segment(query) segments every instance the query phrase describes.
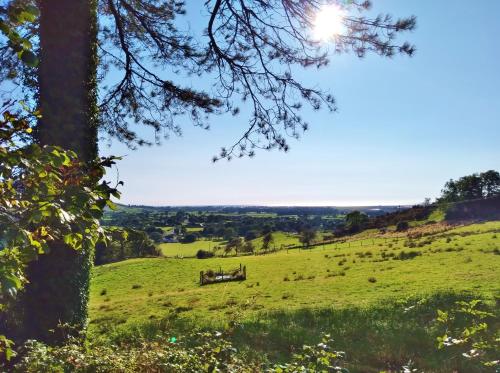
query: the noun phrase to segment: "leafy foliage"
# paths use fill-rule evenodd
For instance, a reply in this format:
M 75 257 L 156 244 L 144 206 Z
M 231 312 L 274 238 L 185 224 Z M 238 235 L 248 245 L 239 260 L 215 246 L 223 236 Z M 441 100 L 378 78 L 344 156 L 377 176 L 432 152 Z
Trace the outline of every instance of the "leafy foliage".
M 321 342 L 315 346 L 304 345 L 301 353 L 294 355 L 292 362 L 287 364 L 275 366 L 273 372 L 279 373 L 292 372 L 334 372 L 349 373 L 347 369 L 342 367 L 342 362 L 345 358 L 345 353 L 341 351 L 335 351 L 333 348 L 333 341 L 327 333 L 323 337 Z
M 183 28 L 183 17 L 187 11 L 184 0 L 98 0 L 97 4 L 100 69 L 102 99 L 99 104 L 102 127 L 111 135 L 132 146 L 148 144 L 152 142 L 139 136 L 130 123 L 142 124 L 155 130 L 155 141 L 159 141 L 161 134 L 180 133 L 179 116 L 188 116 L 197 125 L 208 128 L 208 115 L 227 112 L 235 115 L 239 112 L 238 101 L 250 102 L 251 111 L 247 128 L 231 147 L 223 148 L 214 160 L 236 156 L 253 156 L 256 148 L 289 150 L 286 136 L 297 137 L 310 126 L 300 115 L 304 103 L 316 110 L 325 107 L 330 110 L 336 110 L 335 101 L 330 93 L 308 86 L 295 78 L 296 68 L 323 67 L 329 64 L 329 49 L 336 53 L 352 52 L 361 58 L 369 52 L 390 58 L 397 53 L 412 55 L 416 49 L 410 43 L 397 41 L 398 35 L 415 27 L 415 17 L 394 20 L 388 15 L 366 17 L 361 14 L 371 7 L 370 1 L 354 2 L 326 1 L 342 7 L 346 14 L 343 20 L 344 32 L 336 37 L 330 45 L 319 43 L 312 35 L 315 16 L 325 2 L 317 0 L 300 1 L 210 0 L 199 5 L 206 19 L 202 36 Z M 10 0 L 0 7 L 0 21 L 13 27 L 0 42 L 0 73 L 32 93 L 37 90 L 36 71 L 27 71 L 16 64 L 15 52 L 22 46 L 21 57 L 31 65 L 36 66 L 36 56 L 27 49 L 32 45 L 37 49 L 40 40 L 37 25 L 37 2 L 30 0 Z M 207 91 L 183 86 L 182 79 L 194 76 L 208 77 L 214 88 Z M 27 20 L 31 23 L 19 25 L 20 20 Z M 13 41 L 15 49 L 6 47 Z M 165 69 L 173 74 L 164 74 Z
M 466 359 L 475 362 L 484 366 L 498 369 L 500 366 L 500 337 L 498 327 L 498 316 L 486 309 L 482 301 L 476 299 L 469 301 L 458 301 L 452 309 L 448 311 L 444 311 L 438 310 L 437 321 L 444 330 L 444 334 L 437 338 L 438 346 L 439 349 L 447 348 L 461 351 L 461 356 Z
M 17 75 L 17 70 L 28 67 L 32 68 L 38 66 L 38 58 L 33 50 L 33 45 L 31 41 L 34 23 L 39 15 L 39 9 L 30 1 L 14 1 L 7 7 L 0 6 L 0 35 L 4 37 L 5 42 L 4 46 L 0 49 L 0 61 L 2 61 L 2 66 L 0 69 L 0 79 L 15 79 Z M 24 64 L 19 65 L 18 60 L 21 60 Z
M 478 199 L 489 198 L 500 196 L 500 172 L 493 170 L 480 173 L 476 173 L 462 177 L 456 180 L 450 179 L 445 185 L 442 191 L 442 195 L 438 200 L 442 202 L 454 202 Z
M 345 220 L 345 224 L 346 228 L 350 233 L 354 233 L 358 232 L 363 229 L 368 222 L 369 219 L 367 215 L 359 211 L 354 211 L 346 215 Z
M 315 230 L 311 229 L 305 229 L 301 232 L 300 241 L 307 249 L 310 245 L 315 239 L 317 235 L 317 233 Z
M 139 230 L 120 228 L 107 228 L 105 230 L 108 240 L 105 242 L 97 243 L 95 251 L 95 259 L 94 264 L 99 265 L 124 260 L 131 258 L 158 256 L 159 253 L 155 246 L 154 242 L 148 237 L 147 233 Z
M 319 344 L 312 346 L 304 345 L 301 353 L 295 355 L 290 363 L 267 366 L 242 359 L 238 352 L 228 340 L 219 332 L 204 332 L 181 338 L 162 336 L 155 341 L 136 340 L 118 348 L 109 344 L 93 344 L 85 346 L 75 340 L 62 347 L 49 347 L 36 341 L 29 341 L 23 346 L 22 357 L 14 367 L 14 372 L 111 372 L 222 372 L 242 372 L 265 371 L 271 373 L 298 372 L 349 372 L 340 366 L 345 354 L 334 350 L 329 335 L 325 335 Z
M 43 147 L 28 142 L 31 131 L 28 119 L 9 111 L 10 105 L 4 105 L 0 122 L 0 236 L 1 240 L 0 257 L 0 312 L 4 313 L 8 309 L 8 305 L 28 281 L 24 272 L 26 265 L 49 251 L 49 244 L 55 242 L 63 242 L 74 250 L 90 251 L 97 241 L 105 239 L 104 232 L 100 227 L 99 220 L 106 205 L 113 206 L 110 200 L 111 196 L 119 197 L 118 191 L 106 182 L 99 182 L 103 176 L 106 168 L 114 164 L 116 158 L 102 158 L 88 164 L 81 163 L 73 152 L 50 146 Z M 9 347 L 4 341 L 3 347 Z

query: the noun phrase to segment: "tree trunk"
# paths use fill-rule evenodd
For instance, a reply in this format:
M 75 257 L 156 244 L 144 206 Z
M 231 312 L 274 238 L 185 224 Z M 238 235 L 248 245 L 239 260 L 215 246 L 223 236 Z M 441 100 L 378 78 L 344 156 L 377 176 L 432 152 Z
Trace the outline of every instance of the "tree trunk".
M 97 33 L 96 0 L 40 0 L 40 33 L 39 104 L 42 116 L 36 132 L 40 145 L 56 145 L 66 149 L 75 151 L 81 160 L 86 161 L 94 159 L 97 155 L 97 93 L 96 80 L 97 58 Z M 27 270 L 29 283 L 20 298 L 19 307 L 20 324 L 16 333 L 19 340 L 36 339 L 53 344 L 62 343 L 68 335 L 81 332 L 86 327 L 90 272 L 92 267 L 93 252 L 76 251 L 63 244 L 52 244 L 50 252 L 30 264 Z

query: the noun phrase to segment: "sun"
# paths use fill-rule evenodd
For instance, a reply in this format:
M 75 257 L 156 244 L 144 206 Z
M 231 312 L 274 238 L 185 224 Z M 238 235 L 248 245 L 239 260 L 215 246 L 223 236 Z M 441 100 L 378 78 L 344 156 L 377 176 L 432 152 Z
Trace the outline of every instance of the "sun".
M 316 14 L 313 24 L 313 35 L 316 40 L 323 41 L 328 41 L 343 33 L 344 29 L 344 20 L 345 14 L 342 8 L 337 5 L 331 4 L 329 5 L 325 5 L 320 8 Z

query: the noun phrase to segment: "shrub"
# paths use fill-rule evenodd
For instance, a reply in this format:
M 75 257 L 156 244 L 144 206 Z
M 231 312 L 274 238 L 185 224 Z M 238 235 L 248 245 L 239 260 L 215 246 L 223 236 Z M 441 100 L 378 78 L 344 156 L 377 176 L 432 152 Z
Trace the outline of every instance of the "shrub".
M 396 260 L 409 260 L 421 255 L 421 252 L 419 251 L 411 251 L 407 252 L 405 251 L 401 251 L 398 255 L 393 258 Z
M 454 307 L 446 311 L 437 310 L 437 315 L 436 322 L 440 328 L 442 333 L 437 339 L 439 349 L 451 349 L 456 351 L 455 355 L 459 358 L 466 359 L 477 366 L 481 366 L 485 369 L 490 368 L 495 368 L 496 372 L 500 366 L 498 358 L 498 353 L 500 346 L 500 342 L 498 338 L 498 332 L 494 325 L 498 323 L 498 316 L 491 312 L 481 300 L 472 300 L 470 301 L 460 301 L 456 302 Z
M 199 259 L 205 259 L 209 258 L 214 257 L 214 253 L 213 252 L 200 249 L 200 250 L 197 251 L 196 256 Z
M 400 232 L 405 231 L 409 229 L 409 223 L 406 221 L 401 221 L 397 223 L 396 227 L 396 231 Z
M 11 371 L 27 373 L 50 372 L 121 372 L 125 373 L 140 372 L 232 372 L 237 373 L 259 371 L 265 371 L 271 373 L 314 372 L 349 372 L 341 366 L 345 356 L 344 352 L 334 350 L 331 335 L 324 335 L 320 343 L 311 346 L 305 345 L 299 353 L 295 354 L 290 362 L 264 367 L 241 358 L 236 349 L 218 332 L 212 333 L 199 333 L 182 338 L 162 336 L 153 341 L 136 340 L 123 345 L 119 348 L 110 344 L 100 344 L 84 345 L 75 340 L 71 340 L 66 345 L 59 347 L 51 347 L 36 341 L 28 341 L 23 347 L 23 355 Z M 289 297 L 284 293 L 283 299 Z
M 293 280 L 295 281 L 299 281 L 304 280 L 304 276 L 301 274 L 300 274 Z
M 368 280 L 370 283 L 376 283 L 377 281 L 378 280 L 374 277 L 369 277 Z
M 192 243 L 196 241 L 197 239 L 197 235 L 193 234 L 194 233 L 189 233 L 184 236 L 182 240 L 182 243 Z

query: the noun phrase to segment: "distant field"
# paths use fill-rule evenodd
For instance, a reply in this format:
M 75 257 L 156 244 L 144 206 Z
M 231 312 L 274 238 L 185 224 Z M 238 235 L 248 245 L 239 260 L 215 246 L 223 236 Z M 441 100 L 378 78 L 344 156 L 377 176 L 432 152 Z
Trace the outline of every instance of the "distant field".
M 299 236 L 295 234 L 288 233 L 282 232 L 273 232 L 273 243 L 269 246 L 272 248 L 280 249 L 283 247 L 300 245 Z M 258 252 L 261 249 L 263 241 L 263 237 L 259 237 L 251 241 Z
M 207 250 L 207 251 L 212 249 L 216 246 L 220 246 L 224 243 L 220 241 L 200 240 L 192 243 L 163 243 L 158 245 L 162 253 L 166 257 L 174 257 L 178 256 L 185 257 L 194 257 L 199 249 Z
M 217 246 L 222 247 L 225 245 L 225 241 L 200 240 L 193 243 L 186 244 L 182 243 L 167 243 L 159 244 L 158 246 L 165 257 L 174 257 L 178 256 L 187 257 L 194 257 L 199 249 L 207 250 L 211 250 Z M 300 245 L 298 235 L 282 232 L 274 232 L 273 234 L 274 242 L 270 245 L 271 249 L 280 249 L 287 246 L 293 246 Z M 257 252 L 262 246 L 262 237 L 252 240 L 252 241 Z M 188 228 L 187 230 L 193 229 L 193 231 L 201 228 Z M 217 254 L 222 256 L 222 250 Z
M 95 268 L 91 291 L 90 313 L 91 317 L 90 329 L 92 333 L 105 333 L 114 327 L 126 328 L 138 322 L 166 318 L 195 322 L 199 326 L 222 326 L 234 317 L 244 320 L 258 319 L 263 311 L 287 311 L 331 307 L 338 308 L 369 305 L 390 298 L 402 298 L 416 294 L 426 294 L 441 290 L 470 291 L 477 295 L 491 298 L 500 293 L 500 278 L 498 272 L 500 265 L 500 221 L 459 227 L 449 230 L 442 225 L 422 227 L 423 237 L 414 239 L 387 237 L 327 245 L 309 250 L 282 251 L 274 254 L 236 258 L 192 259 L 136 259 Z M 226 283 L 199 287 L 199 271 L 221 267 L 228 270 L 241 264 L 247 265 L 248 279 L 242 282 Z M 166 244 L 170 254 L 187 248 L 193 254 L 197 248 L 208 248 L 209 241 L 199 241 L 193 244 Z
M 188 232 L 198 232 L 203 231 L 203 227 L 187 227 L 186 230 Z

